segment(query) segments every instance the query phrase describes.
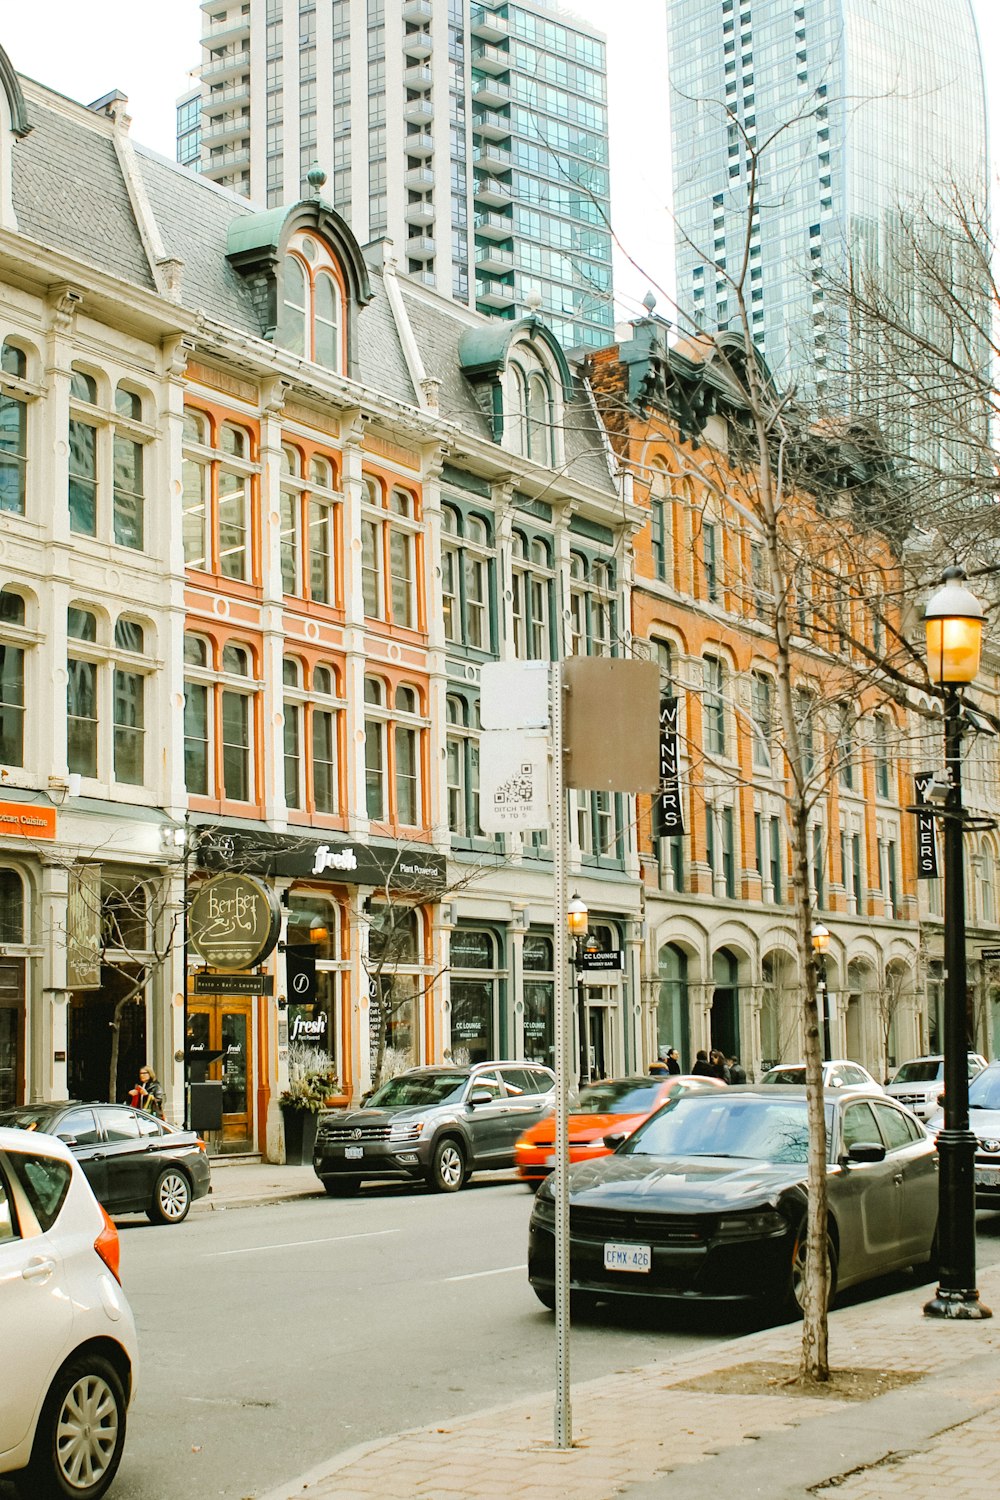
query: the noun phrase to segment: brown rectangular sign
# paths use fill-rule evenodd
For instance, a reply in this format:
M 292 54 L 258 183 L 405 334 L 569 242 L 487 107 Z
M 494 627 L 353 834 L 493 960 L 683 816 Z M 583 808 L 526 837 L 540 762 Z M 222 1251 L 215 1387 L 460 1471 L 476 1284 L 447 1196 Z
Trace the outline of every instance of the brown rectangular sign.
M 571 657 L 561 664 L 565 691 L 564 710 L 565 781 L 570 788 L 631 793 L 659 791 L 660 779 L 659 732 L 659 668 L 656 663 L 629 659 Z

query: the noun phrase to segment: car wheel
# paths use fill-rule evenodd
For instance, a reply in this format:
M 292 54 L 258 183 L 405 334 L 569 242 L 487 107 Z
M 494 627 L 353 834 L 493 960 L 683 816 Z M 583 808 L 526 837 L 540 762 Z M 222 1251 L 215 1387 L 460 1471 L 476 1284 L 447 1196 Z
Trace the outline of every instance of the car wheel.
M 34 1500 L 98 1500 L 112 1483 L 119 1466 L 125 1441 L 127 1405 L 121 1380 L 112 1365 L 98 1355 L 85 1355 L 71 1361 L 57 1376 L 49 1392 L 40 1417 L 30 1461 L 21 1483 L 22 1493 Z
M 460 1143 L 453 1138 L 444 1138 L 435 1145 L 427 1180 L 433 1190 L 441 1192 L 454 1192 L 462 1187 L 466 1170 L 464 1153 Z
M 179 1168 L 166 1168 L 160 1173 L 155 1185 L 152 1200 L 146 1214 L 152 1223 L 167 1224 L 178 1224 L 186 1218 L 192 1202 L 190 1181 Z
M 807 1263 L 807 1244 L 806 1225 L 804 1220 L 796 1235 L 792 1253 L 787 1284 L 784 1295 L 785 1309 L 790 1317 L 802 1316 L 804 1308 L 804 1298 Z M 836 1249 L 829 1234 L 827 1240 L 828 1290 L 827 1308 L 832 1307 L 836 1295 L 837 1261 Z
M 323 1178 L 323 1186 L 327 1195 L 331 1197 L 350 1197 L 358 1194 L 361 1186 L 361 1180 L 357 1178 L 328 1178 Z

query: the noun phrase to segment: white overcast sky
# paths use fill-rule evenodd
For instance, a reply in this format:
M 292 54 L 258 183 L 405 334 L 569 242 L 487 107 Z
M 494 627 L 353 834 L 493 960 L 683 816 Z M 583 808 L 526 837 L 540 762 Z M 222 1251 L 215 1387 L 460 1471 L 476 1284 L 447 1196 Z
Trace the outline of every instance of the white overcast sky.
M 202 12 L 196 0 L 44 0 L 13 6 L 8 2 L 0 13 L 0 41 L 16 69 L 86 104 L 116 88 L 129 96 L 134 138 L 173 158 L 175 100 L 188 84 L 188 69 L 198 61 Z M 567 0 L 566 7 L 603 28 L 608 38 L 614 228 L 621 245 L 616 270 L 620 318 L 634 315 L 650 282 L 669 288 L 672 274 L 672 231 L 668 213 L 669 175 L 666 69 L 666 0 Z M 995 0 L 974 0 L 987 64 L 996 163 L 1000 158 L 1000 4 Z M 661 311 L 669 316 L 669 307 L 661 296 Z

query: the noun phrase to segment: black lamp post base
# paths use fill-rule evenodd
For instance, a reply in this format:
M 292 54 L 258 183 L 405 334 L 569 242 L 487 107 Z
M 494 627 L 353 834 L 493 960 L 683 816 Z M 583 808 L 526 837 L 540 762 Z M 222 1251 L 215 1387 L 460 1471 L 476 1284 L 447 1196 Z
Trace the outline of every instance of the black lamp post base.
M 935 1297 L 923 1306 L 923 1315 L 934 1318 L 961 1320 L 984 1320 L 992 1317 L 992 1311 L 981 1302 L 978 1289 L 945 1289 L 939 1286 Z

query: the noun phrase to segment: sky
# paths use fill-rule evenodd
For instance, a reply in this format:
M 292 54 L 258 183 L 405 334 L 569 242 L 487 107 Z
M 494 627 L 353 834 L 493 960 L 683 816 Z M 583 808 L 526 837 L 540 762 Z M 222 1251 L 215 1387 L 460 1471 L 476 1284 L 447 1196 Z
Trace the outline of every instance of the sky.
M 198 60 L 202 13 L 198 0 L 44 0 L 37 15 L 32 5 L 13 6 L 0 20 L 0 40 L 15 69 L 86 104 L 117 88 L 128 96 L 134 138 L 172 158 L 174 154 L 174 105 L 190 81 L 188 71 Z M 564 6 L 604 30 L 608 38 L 613 230 L 618 242 L 615 271 L 618 319 L 635 316 L 648 289 L 660 298 L 660 311 L 669 316 L 673 236 L 669 210 L 670 159 L 666 67 L 666 0 L 565 0 Z M 1000 161 L 1000 4 L 995 0 L 973 0 L 988 68 L 995 162 Z

